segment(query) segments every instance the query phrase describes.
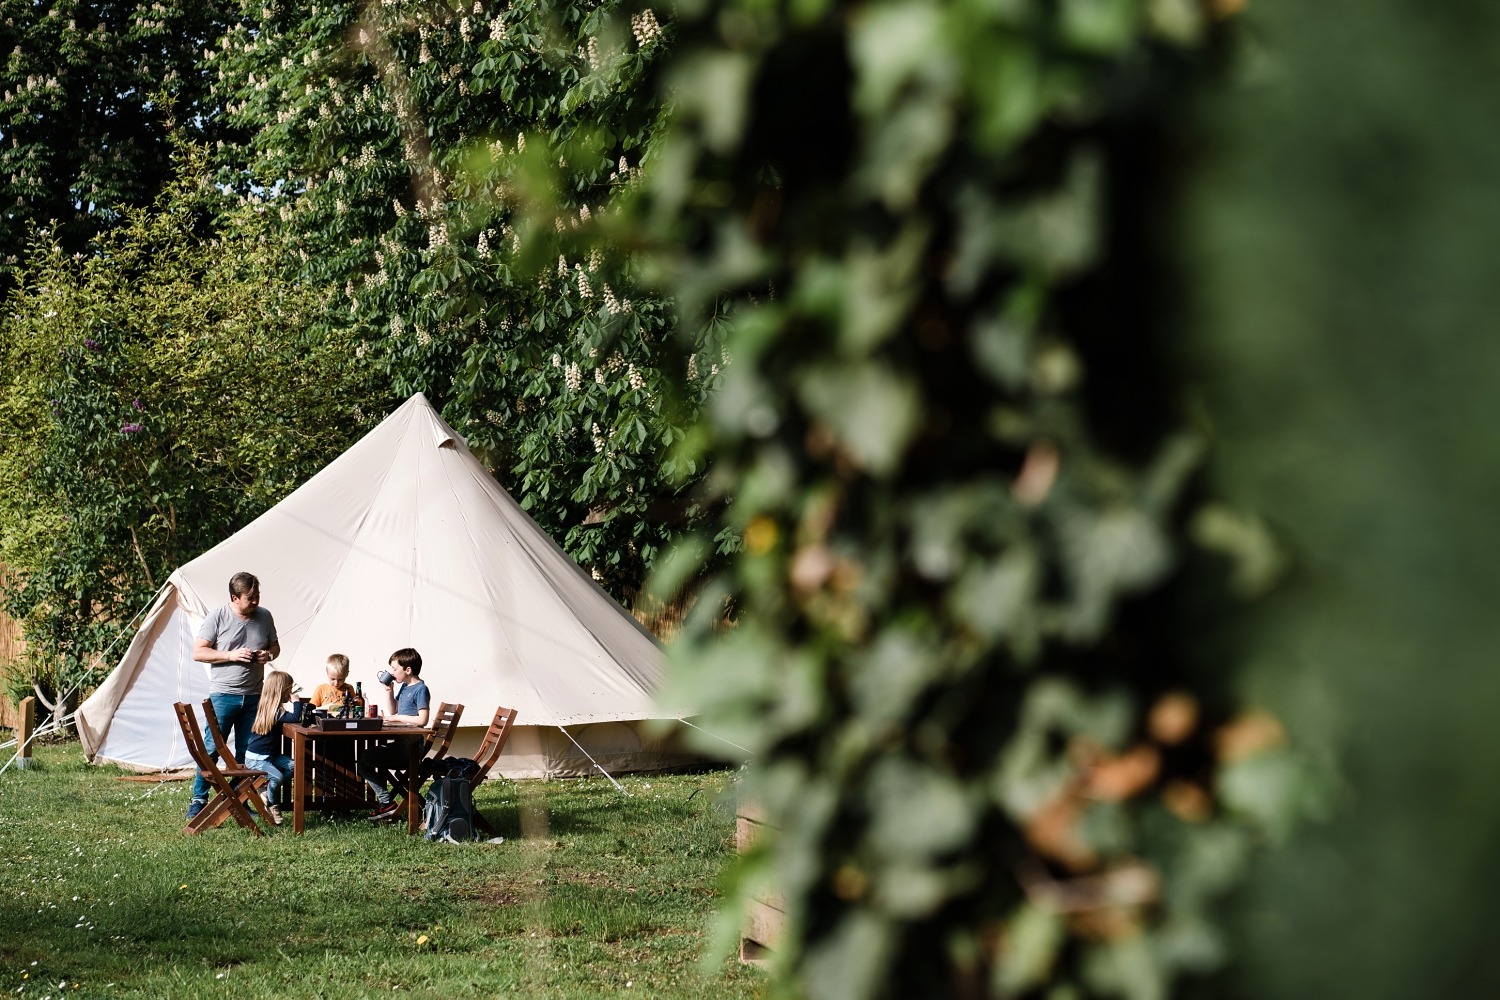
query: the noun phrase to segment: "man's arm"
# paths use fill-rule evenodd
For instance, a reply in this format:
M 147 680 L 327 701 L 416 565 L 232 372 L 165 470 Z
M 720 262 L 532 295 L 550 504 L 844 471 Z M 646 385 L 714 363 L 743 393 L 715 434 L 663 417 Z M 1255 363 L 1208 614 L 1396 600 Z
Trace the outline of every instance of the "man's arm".
M 195 661 L 210 664 L 218 664 L 236 662 L 240 663 L 249 662 L 254 654 L 249 649 L 242 649 L 225 652 L 216 649 L 209 640 L 200 637 L 195 639 L 192 657 Z

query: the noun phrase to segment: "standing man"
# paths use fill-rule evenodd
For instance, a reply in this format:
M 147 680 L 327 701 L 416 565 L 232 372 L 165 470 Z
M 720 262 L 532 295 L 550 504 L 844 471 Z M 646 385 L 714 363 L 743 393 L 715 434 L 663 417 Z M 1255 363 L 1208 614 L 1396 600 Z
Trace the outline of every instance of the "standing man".
M 193 660 L 209 664 L 211 680 L 210 698 L 220 731 L 228 739 L 232 729 L 236 756 L 243 762 L 259 702 L 265 663 L 280 654 L 279 642 L 271 612 L 260 606 L 259 579 L 247 572 L 234 574 L 229 583 L 229 603 L 208 614 L 198 633 L 193 652 Z M 186 817 L 191 820 L 203 809 L 211 787 L 200 771 L 196 777 Z M 212 755 L 216 750 L 211 730 L 205 734 L 206 749 Z

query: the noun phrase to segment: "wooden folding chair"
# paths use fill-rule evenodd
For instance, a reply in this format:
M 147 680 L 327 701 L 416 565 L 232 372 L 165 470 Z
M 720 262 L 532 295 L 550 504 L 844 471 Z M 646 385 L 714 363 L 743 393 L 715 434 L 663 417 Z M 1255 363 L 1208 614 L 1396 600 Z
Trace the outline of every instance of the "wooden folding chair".
M 217 827 L 232 815 L 238 824 L 258 836 L 262 833 L 245 805 L 250 804 L 269 825 L 271 820 L 261 793 L 268 780 L 264 772 L 257 769 L 243 767 L 236 759 L 231 749 L 225 745 L 209 702 L 204 701 L 208 724 L 215 735 L 216 752 L 223 754 L 224 767 L 208 752 L 192 707 L 185 703 L 175 703 L 174 707 L 189 753 L 214 791 L 214 795 L 199 813 L 182 829 L 185 834 L 196 834 Z
M 502 752 L 511 732 L 517 714 L 515 710 L 503 706 L 497 709 L 474 759 L 479 766 L 478 771 L 468 778 L 471 791 L 476 791 L 487 779 L 492 769 Z M 476 807 L 474 814 L 476 824 L 487 834 L 494 836 L 496 831 Z
M 464 708 L 463 704 L 451 704 L 444 702 L 439 705 L 433 717 L 433 723 L 423 751 L 422 768 L 422 776 L 429 773 L 425 765 L 431 761 L 438 760 L 445 756 L 454 738 Z M 394 774 L 386 771 L 387 783 L 395 783 L 394 794 L 404 798 L 406 791 L 403 783 L 394 781 Z
M 211 698 L 204 698 L 201 704 L 208 734 L 212 736 L 215 747 L 215 753 L 221 762 L 233 767 L 248 770 L 259 770 L 250 768 L 234 754 L 219 726 Z M 290 782 L 282 785 L 284 799 L 289 790 Z M 267 805 L 276 806 L 280 803 L 267 801 Z

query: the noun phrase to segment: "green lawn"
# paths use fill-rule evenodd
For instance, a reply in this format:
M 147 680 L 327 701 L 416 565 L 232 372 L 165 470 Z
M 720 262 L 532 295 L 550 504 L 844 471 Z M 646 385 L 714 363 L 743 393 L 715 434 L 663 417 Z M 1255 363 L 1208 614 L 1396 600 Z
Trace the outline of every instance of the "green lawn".
M 0 776 L 0 996 L 42 997 L 358 997 L 391 994 L 420 997 L 754 997 L 761 990 L 762 974 L 727 957 L 705 962 L 716 920 L 717 882 L 733 852 L 732 772 L 622 778 L 628 797 L 602 779 L 485 784 L 476 798 L 507 841 L 501 845 L 441 845 L 357 818 L 330 820 L 310 815 L 307 833 L 299 838 L 286 826 L 257 839 L 231 823 L 200 837 L 181 835 L 188 782 L 138 783 L 119 780 L 118 770 L 87 766 L 76 743 L 39 748 L 36 767 Z

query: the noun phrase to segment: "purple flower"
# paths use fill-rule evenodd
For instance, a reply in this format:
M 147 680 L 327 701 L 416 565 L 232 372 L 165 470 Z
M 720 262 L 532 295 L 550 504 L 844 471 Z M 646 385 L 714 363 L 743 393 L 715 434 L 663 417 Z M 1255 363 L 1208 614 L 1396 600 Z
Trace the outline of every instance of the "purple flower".
M 97 340 L 90 338 L 86 338 L 84 341 L 84 346 L 91 351 L 97 352 L 102 351 L 102 346 Z
M 142 411 L 145 409 L 143 402 L 138 398 L 133 399 L 131 404 L 134 409 L 138 411 Z
M 120 433 L 125 434 L 133 434 L 141 432 L 144 428 L 143 423 L 126 423 L 121 426 Z

